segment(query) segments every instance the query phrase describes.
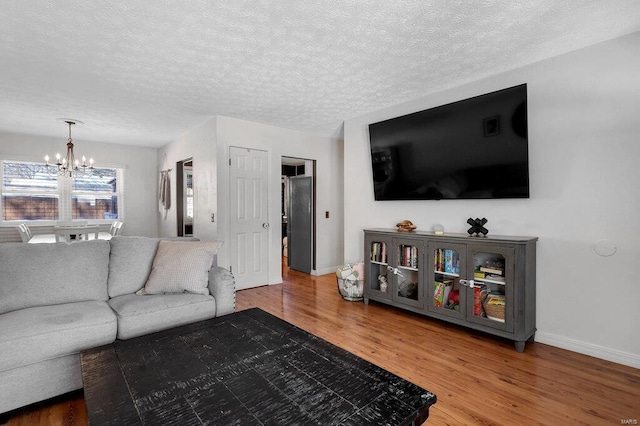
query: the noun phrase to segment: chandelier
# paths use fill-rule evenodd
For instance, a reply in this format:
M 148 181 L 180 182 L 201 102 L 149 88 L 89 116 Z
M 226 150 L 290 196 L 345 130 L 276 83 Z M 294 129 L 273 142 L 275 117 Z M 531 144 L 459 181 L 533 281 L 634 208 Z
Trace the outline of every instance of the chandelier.
M 59 119 L 65 122 L 69 128 L 69 136 L 67 146 L 66 156 L 62 157 L 58 152 L 56 155 L 56 160 L 55 164 L 50 164 L 49 161 L 50 160 L 49 155 L 45 155 L 45 166 L 50 173 L 57 172 L 57 174 L 61 176 L 72 177 L 75 175 L 82 175 L 90 173 L 94 169 L 92 157 L 89 160 L 89 164 L 87 165 L 85 156 L 82 156 L 82 163 L 78 160 L 75 159 L 74 150 L 74 146 L 71 135 L 71 127 L 76 124 L 80 125 L 84 124 L 81 121 L 69 119 Z M 52 169 L 55 165 L 56 169 Z

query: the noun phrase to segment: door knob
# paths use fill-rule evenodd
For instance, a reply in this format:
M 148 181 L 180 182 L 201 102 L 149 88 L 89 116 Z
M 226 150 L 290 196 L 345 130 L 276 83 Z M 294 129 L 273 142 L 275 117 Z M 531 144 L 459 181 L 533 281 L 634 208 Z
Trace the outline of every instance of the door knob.
M 269 223 L 263 223 L 262 226 L 264 229 L 268 229 L 269 227 Z

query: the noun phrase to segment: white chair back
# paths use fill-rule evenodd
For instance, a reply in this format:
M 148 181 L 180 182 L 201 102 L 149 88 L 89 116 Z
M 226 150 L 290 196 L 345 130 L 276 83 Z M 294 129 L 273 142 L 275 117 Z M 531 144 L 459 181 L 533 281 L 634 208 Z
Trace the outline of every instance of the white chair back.
M 26 224 L 21 224 L 16 227 L 18 230 L 20 234 L 22 241 L 22 242 L 27 243 L 32 238 L 32 234 L 29 228 Z
M 123 225 L 123 222 L 119 221 L 116 221 L 112 223 L 109 233 L 112 235 L 110 236 L 115 236 L 119 234 L 121 229 Z

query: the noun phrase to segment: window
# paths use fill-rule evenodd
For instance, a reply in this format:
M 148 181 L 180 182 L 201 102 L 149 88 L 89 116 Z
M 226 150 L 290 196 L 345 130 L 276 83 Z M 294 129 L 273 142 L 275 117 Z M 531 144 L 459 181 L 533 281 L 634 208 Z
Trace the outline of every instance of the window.
M 89 176 L 77 178 L 73 180 L 72 191 L 72 219 L 118 219 L 117 175 L 116 169 L 96 168 Z
M 2 221 L 57 220 L 59 213 L 58 179 L 56 175 L 48 175 L 43 164 L 22 162 L 2 161 Z
M 2 161 L 2 221 L 48 221 L 78 219 L 118 219 L 120 215 L 123 170 L 116 168 L 95 168 L 90 175 L 71 178 L 59 176 L 54 173 L 50 175 L 43 163 L 8 161 Z

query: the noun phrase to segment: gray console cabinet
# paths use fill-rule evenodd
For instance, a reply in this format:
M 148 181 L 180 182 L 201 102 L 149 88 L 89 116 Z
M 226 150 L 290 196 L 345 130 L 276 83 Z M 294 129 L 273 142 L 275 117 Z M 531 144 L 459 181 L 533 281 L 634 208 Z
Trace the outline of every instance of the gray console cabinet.
M 364 300 L 367 304 L 372 300 L 512 340 L 518 353 L 524 351 L 525 343 L 534 339 L 535 331 L 535 306 L 536 300 L 535 285 L 536 237 L 485 236 L 477 237 L 461 234 L 436 235 L 430 232 L 401 232 L 391 229 L 370 229 L 364 231 L 365 282 L 364 289 Z

